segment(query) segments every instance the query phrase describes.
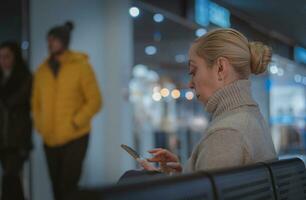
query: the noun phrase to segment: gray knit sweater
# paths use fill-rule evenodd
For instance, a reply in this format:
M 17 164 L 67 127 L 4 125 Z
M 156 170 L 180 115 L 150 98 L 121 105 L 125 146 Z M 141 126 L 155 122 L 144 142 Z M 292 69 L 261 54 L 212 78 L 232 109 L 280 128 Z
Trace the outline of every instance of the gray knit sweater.
M 252 99 L 250 88 L 250 80 L 239 80 L 217 91 L 214 95 L 210 97 L 206 106 L 206 111 L 212 114 L 212 120 L 200 141 L 195 148 L 187 164 L 184 169 L 184 172 L 192 172 L 202 170 L 218 169 L 244 165 L 262 161 L 276 159 L 276 154 L 269 129 L 259 109 L 257 103 Z

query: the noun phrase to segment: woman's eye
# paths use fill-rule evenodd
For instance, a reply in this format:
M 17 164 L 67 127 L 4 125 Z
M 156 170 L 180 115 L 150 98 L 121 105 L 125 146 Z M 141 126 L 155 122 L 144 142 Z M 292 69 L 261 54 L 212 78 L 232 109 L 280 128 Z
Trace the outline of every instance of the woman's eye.
M 190 70 L 189 75 L 194 76 L 195 73 L 192 71 L 191 72 Z

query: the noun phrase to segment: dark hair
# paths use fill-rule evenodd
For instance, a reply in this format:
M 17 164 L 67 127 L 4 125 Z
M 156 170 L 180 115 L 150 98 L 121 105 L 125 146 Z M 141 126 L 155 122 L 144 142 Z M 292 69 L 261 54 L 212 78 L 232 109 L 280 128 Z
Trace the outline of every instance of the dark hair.
M 72 21 L 67 21 L 64 25 L 56 26 L 50 29 L 47 35 L 48 37 L 51 36 L 52 36 L 59 39 L 66 48 L 69 46 L 70 40 L 71 31 L 74 29 L 74 25 Z
M 16 68 L 20 68 L 27 69 L 27 65 L 25 61 L 22 56 L 22 51 L 18 43 L 16 42 L 10 41 L 6 41 L 0 44 L 0 49 L 8 48 L 13 54 L 14 56 L 14 67 Z

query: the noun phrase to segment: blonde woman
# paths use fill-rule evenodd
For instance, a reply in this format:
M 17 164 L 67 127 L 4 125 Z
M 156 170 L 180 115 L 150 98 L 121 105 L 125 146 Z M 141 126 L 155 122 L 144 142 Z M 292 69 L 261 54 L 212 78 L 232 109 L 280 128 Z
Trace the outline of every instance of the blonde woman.
M 195 148 L 184 169 L 181 165 L 177 156 L 165 149 L 154 149 L 149 151 L 153 157 L 147 160 L 151 162 L 158 162 L 162 167 L 162 171 L 191 172 L 202 170 L 218 169 L 245 165 L 267 160 L 271 160 L 276 158 L 276 154 L 269 129 L 260 111 L 257 103 L 252 99 L 249 77 L 251 73 L 257 75 L 265 72 L 272 53 L 270 48 L 263 44 L 258 42 L 249 42 L 245 36 L 236 30 L 232 29 L 217 29 L 206 34 L 195 41 L 192 46 L 189 53 L 189 73 L 191 77 L 190 86 L 194 91 L 199 101 L 205 105 L 207 112 L 211 113 L 212 119 L 207 130 Z M 145 170 L 157 170 L 152 167 L 148 167 L 144 165 Z

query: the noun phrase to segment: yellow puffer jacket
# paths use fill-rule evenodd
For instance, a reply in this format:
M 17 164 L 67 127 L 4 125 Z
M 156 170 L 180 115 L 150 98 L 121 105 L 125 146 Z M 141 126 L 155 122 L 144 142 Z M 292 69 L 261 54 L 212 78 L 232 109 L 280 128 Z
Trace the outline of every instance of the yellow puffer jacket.
M 34 119 L 34 123 L 37 130 L 41 134 L 46 145 L 51 146 L 59 146 L 81 137 L 89 132 L 91 127 L 91 119 L 99 110 L 102 104 L 102 100 L 96 79 L 93 71 L 89 63 L 87 55 L 71 51 L 65 51 L 60 57 L 60 69 L 58 75 L 55 77 L 48 64 L 48 59 L 42 63 L 35 74 L 34 81 L 32 101 L 32 108 Z

